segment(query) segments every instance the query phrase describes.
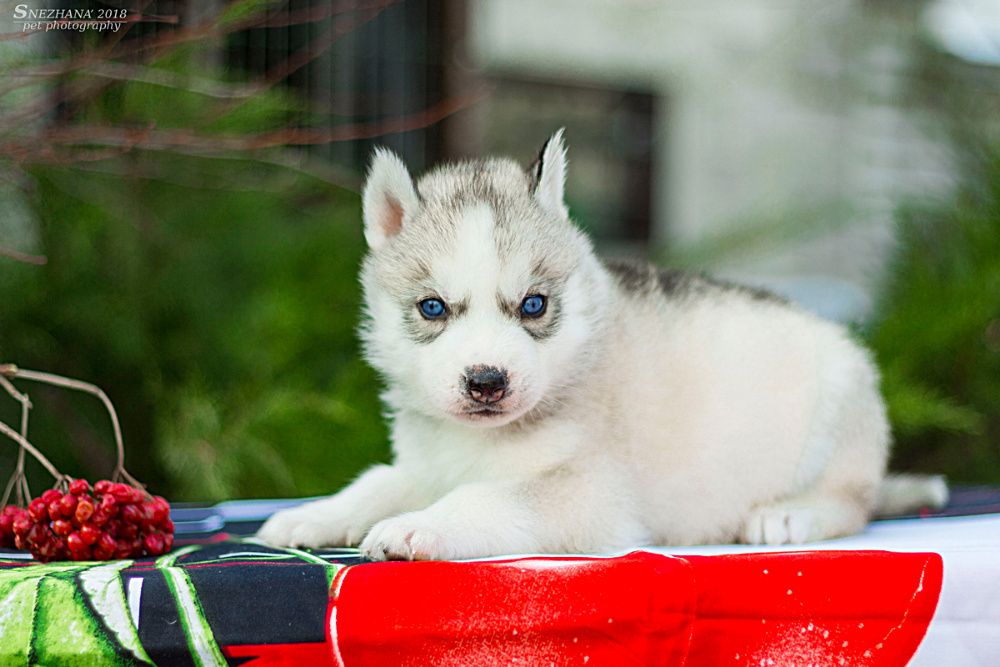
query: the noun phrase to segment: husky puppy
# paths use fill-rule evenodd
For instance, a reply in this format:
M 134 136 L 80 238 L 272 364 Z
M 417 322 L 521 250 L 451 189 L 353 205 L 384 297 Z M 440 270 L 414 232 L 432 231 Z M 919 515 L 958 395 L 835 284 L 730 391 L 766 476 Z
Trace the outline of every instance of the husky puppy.
M 862 530 L 875 508 L 885 473 L 890 433 L 873 359 L 842 329 L 765 292 L 646 265 L 601 262 L 587 237 L 572 224 L 563 198 L 567 156 L 561 129 L 545 144 L 536 163 L 526 171 L 511 159 L 491 159 L 439 166 L 414 183 L 402 161 L 388 150 L 376 150 L 363 193 L 364 233 L 370 249 L 361 273 L 366 309 L 361 332 L 368 359 L 389 385 L 384 397 L 392 423 L 393 464 L 373 467 L 336 495 L 275 514 L 258 535 L 271 545 L 308 547 L 355 545 L 370 559 L 450 559 L 533 552 L 601 552 L 645 545 L 690 545 L 736 541 L 776 545 L 844 536 Z M 915 504 L 944 497 L 943 480 L 900 480 L 882 502 L 899 510 L 899 490 Z

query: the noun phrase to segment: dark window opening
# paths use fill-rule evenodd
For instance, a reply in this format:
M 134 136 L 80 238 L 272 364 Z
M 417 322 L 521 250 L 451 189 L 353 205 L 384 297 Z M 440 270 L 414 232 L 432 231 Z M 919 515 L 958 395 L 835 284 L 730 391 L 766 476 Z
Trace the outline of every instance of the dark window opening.
M 328 46 L 327 50 L 308 64 L 289 74 L 284 83 L 307 102 L 309 110 L 301 123 L 321 127 L 352 123 L 370 123 L 419 114 L 445 100 L 445 23 L 450 4 L 444 0 L 409 0 L 389 6 L 369 20 L 364 20 L 367 10 L 342 13 L 320 21 L 288 26 L 250 29 L 233 35 L 227 41 L 225 59 L 227 65 L 260 77 L 306 48 Z M 366 163 L 374 145 L 386 145 L 400 154 L 412 168 L 418 171 L 442 158 L 441 124 L 422 128 L 378 137 L 319 145 L 311 150 L 344 166 L 355 168 Z M 317 0 L 290 0 L 276 17 L 332 7 L 330 2 Z M 331 27 L 341 34 L 332 39 Z
M 565 127 L 569 153 L 567 199 L 573 218 L 602 241 L 644 245 L 650 240 L 652 227 L 654 152 L 657 148 L 654 124 L 658 99 L 648 92 L 583 85 L 568 85 L 509 76 L 497 76 L 490 79 L 494 88 L 486 107 L 482 143 L 487 152 L 516 156 L 528 164 L 548 136 L 560 127 Z

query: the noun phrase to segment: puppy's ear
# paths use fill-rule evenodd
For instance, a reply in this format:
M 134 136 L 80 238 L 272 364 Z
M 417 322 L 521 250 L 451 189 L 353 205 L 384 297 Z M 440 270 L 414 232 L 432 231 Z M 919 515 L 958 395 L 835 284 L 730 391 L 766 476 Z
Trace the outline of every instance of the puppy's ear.
M 568 212 L 564 200 L 564 189 L 567 163 L 566 150 L 563 137 L 565 128 L 560 128 L 544 143 L 537 159 L 530 168 L 529 176 L 532 184 L 533 194 L 541 206 L 564 218 L 568 218 Z
M 406 167 L 400 158 L 390 150 L 380 147 L 375 150 L 363 190 L 363 201 L 364 235 L 370 248 L 377 250 L 401 231 L 405 220 L 415 212 L 419 202 L 412 179 Z

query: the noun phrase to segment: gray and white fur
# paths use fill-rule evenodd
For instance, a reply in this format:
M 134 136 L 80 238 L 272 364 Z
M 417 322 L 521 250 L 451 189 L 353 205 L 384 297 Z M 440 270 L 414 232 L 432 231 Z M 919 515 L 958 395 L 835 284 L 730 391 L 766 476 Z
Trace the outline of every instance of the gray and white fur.
M 361 272 L 366 312 L 361 331 L 367 358 L 388 383 L 384 397 L 392 427 L 393 464 L 372 467 L 336 495 L 275 514 L 258 536 L 270 544 L 299 546 L 356 545 L 371 559 L 450 559 L 533 552 L 597 553 L 644 545 L 689 545 L 738 541 L 754 544 L 805 543 L 861 531 L 879 503 L 894 510 L 945 500 L 943 481 L 936 478 L 897 479 L 883 486 L 891 433 L 873 359 L 842 329 L 767 293 L 680 272 L 661 272 L 645 264 L 602 263 L 587 237 L 570 221 L 564 199 L 566 153 L 561 130 L 546 143 L 537 162 L 527 170 L 505 158 L 438 166 L 415 183 L 401 160 L 386 149 L 375 153 L 363 194 L 365 236 L 370 248 Z M 420 304 L 432 298 L 443 305 L 441 316 L 428 318 Z M 526 313 L 529 297 L 542 297 L 542 312 Z

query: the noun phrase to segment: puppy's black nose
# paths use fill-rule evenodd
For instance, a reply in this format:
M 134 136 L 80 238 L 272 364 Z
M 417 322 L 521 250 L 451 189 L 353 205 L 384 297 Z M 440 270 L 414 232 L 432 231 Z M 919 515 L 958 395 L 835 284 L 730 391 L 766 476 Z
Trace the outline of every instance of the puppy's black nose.
M 474 366 L 466 370 L 465 383 L 468 396 L 477 402 L 485 404 L 497 402 L 505 395 L 508 385 L 508 377 L 506 372 L 491 366 Z

